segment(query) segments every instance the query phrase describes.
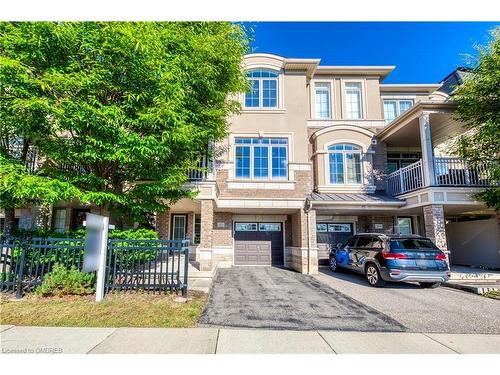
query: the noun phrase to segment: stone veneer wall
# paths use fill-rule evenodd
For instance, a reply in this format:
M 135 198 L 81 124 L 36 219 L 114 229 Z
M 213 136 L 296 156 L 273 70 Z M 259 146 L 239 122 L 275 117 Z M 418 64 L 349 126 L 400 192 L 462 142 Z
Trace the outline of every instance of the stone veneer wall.
M 447 249 L 447 243 L 445 225 L 445 219 L 443 207 L 442 205 L 429 205 L 423 207 L 425 228 L 425 232 L 426 236 L 434 242 L 439 249 L 446 251 Z

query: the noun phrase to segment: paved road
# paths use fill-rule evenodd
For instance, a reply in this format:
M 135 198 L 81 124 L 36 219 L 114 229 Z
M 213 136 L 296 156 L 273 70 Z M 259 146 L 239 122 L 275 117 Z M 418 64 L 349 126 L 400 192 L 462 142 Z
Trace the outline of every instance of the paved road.
M 297 353 L 322 354 L 348 353 L 371 354 L 379 353 L 392 354 L 412 354 L 477 353 L 481 354 L 492 353 L 500 354 L 500 335 L 423 334 L 419 333 L 395 332 L 304 331 L 247 329 L 183 328 L 172 329 L 156 328 L 108 328 L 26 327 L 0 326 L 0 345 L 2 354 L 27 353 L 39 354 L 44 353 L 64 354 L 103 353 L 128 354 L 138 353 L 149 354 L 266 354 Z M 476 370 L 485 372 L 493 365 L 481 359 L 482 370 L 479 366 Z M 13 370 L 19 368 L 19 359 L 12 359 Z M 5 370 L 8 357 L 2 357 L 2 366 Z
M 500 301 L 487 298 L 454 289 L 443 287 L 436 289 L 423 289 L 417 285 L 404 283 L 392 283 L 383 288 L 371 288 L 362 276 L 348 272 L 333 273 L 326 268 L 320 270 L 320 275 L 314 276 L 317 280 L 374 309 L 392 318 L 408 328 L 409 332 L 464 333 L 482 333 L 487 334 L 500 333 Z
M 271 267 L 235 267 L 227 269 L 219 269 L 216 276 L 207 306 L 199 321 L 201 327 L 232 327 L 307 330 L 381 331 L 404 331 L 404 327 L 391 318 L 336 290 L 329 287 L 310 276 L 304 275 L 288 270 Z

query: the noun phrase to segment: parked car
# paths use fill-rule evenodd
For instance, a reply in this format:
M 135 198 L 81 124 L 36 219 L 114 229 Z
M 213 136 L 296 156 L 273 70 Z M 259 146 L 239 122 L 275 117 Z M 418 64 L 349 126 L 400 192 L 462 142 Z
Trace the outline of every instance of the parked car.
M 448 280 L 450 276 L 450 272 L 446 256 L 430 239 L 415 235 L 406 236 L 402 235 L 390 235 L 366 233 L 352 236 L 346 242 L 338 244 L 336 249 L 331 250 L 329 257 L 329 264 L 332 271 L 336 271 L 340 268 L 349 269 L 364 274 L 369 284 L 375 287 L 384 286 L 386 281 L 401 282 L 418 282 L 422 287 L 433 288 Z

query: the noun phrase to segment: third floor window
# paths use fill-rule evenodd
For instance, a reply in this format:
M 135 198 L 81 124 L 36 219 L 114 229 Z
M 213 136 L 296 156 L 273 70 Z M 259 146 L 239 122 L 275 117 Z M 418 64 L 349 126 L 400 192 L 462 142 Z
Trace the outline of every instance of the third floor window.
M 278 107 L 278 73 L 271 70 L 258 69 L 256 70 L 247 71 L 247 77 L 250 83 L 250 90 L 245 93 L 245 108 L 255 108 L 272 109 Z
M 315 118 L 320 119 L 327 119 L 331 118 L 330 105 L 330 84 L 325 82 L 318 82 L 314 84 L 315 90 Z
M 408 110 L 413 106 L 413 100 L 403 99 L 405 100 L 388 99 L 383 100 L 384 114 L 384 118 L 386 123 L 390 123 L 392 121 L 397 117 Z
M 362 87 L 361 82 L 345 82 L 345 94 L 346 116 L 347 119 L 359 119 L 363 118 L 362 107 Z

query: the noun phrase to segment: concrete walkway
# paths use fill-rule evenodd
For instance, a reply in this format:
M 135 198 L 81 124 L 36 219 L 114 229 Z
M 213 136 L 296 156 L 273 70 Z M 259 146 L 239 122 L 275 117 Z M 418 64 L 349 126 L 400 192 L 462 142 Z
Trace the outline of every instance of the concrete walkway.
M 139 353 L 148 354 L 270 354 L 298 353 L 319 354 L 342 354 L 346 353 L 373 354 L 383 353 L 390 354 L 410 353 L 415 354 L 500 354 L 500 335 L 460 334 L 431 334 L 392 332 L 311 331 L 200 328 L 178 329 L 148 328 L 97 328 L 0 326 L 1 353 L 43 353 L 66 354 L 104 353 L 127 354 Z

